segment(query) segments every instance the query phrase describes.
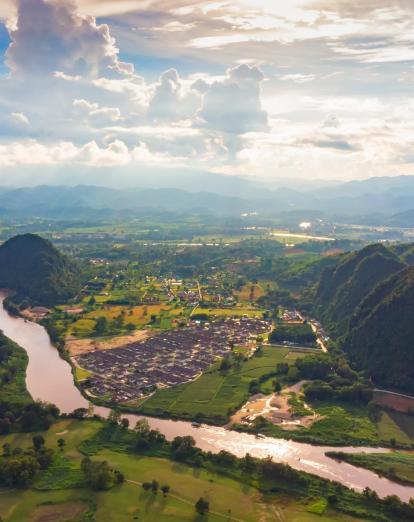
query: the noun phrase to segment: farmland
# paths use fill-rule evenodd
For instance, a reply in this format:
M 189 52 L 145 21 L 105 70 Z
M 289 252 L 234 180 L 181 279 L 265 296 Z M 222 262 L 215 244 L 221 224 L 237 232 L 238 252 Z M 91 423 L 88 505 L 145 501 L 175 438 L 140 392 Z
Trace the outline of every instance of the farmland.
M 169 460 L 166 456 L 155 456 L 131 454 L 119 449 L 119 444 L 108 442 L 105 448 L 98 450 L 95 458 L 106 461 L 124 474 L 126 481 L 105 492 L 92 491 L 84 486 L 71 487 L 69 483 L 59 485 L 60 478 L 49 471 L 42 472 L 31 488 L 24 490 L 10 490 L 0 489 L 0 514 L 5 522 L 19 522 L 23 520 L 30 522 L 81 520 L 85 517 L 101 522 L 128 522 L 132 520 L 172 522 L 191 522 L 195 520 L 194 503 L 202 496 L 210 500 L 209 521 L 218 522 L 230 518 L 244 522 L 272 522 L 277 516 L 288 522 L 328 522 L 332 517 L 341 522 L 357 522 L 362 519 L 344 515 L 324 505 L 319 515 L 315 511 L 316 499 L 304 497 L 298 500 L 287 491 L 264 496 L 255 486 L 228 476 L 212 471 Z M 70 460 L 72 468 L 80 473 L 80 462 L 83 457 L 81 452 L 83 440 L 93 440 L 98 435 L 103 426 L 100 421 L 77 421 L 66 419 L 58 422 L 42 434 L 48 447 L 56 447 L 58 438 L 63 437 L 66 443 L 60 459 Z M 32 434 L 0 436 L 0 444 L 10 443 L 12 447 L 30 448 L 32 442 Z M 159 493 L 155 495 L 142 489 L 141 483 L 154 480 L 171 486 L 171 490 L 166 497 Z M 45 488 L 45 478 L 48 474 L 50 478 Z
M 276 375 L 276 364 L 282 361 L 292 365 L 296 358 L 304 355 L 297 352 L 290 352 L 288 348 L 276 347 L 263 347 L 257 355 L 239 365 L 234 365 L 230 370 L 225 372 L 221 371 L 218 365 L 190 384 L 179 386 L 166 390 L 160 390 L 141 405 L 139 411 L 152 415 L 163 415 L 167 412 L 174 416 L 186 418 L 199 418 L 207 420 L 213 420 L 222 424 L 227 422 L 229 412 L 234 411 L 246 401 L 250 394 L 252 380 L 256 381 L 265 378 L 262 385 L 263 391 L 271 392 L 272 377 L 266 378 L 268 374 Z M 286 358 L 289 353 L 290 359 Z

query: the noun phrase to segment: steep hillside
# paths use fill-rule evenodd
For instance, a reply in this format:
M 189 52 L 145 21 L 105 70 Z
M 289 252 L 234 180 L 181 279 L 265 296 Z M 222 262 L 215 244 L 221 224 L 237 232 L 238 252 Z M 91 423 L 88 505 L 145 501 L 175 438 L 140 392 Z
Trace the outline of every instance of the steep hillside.
M 0 248 L 0 286 L 13 289 L 21 296 L 28 297 L 36 304 L 50 305 L 64 300 L 76 294 L 80 287 L 79 272 L 75 264 L 62 254 L 48 241 L 36 235 L 30 234 L 25 234 L 13 238 L 5 242 Z
M 336 336 L 340 336 L 347 332 L 350 319 L 355 310 L 367 295 L 380 283 L 392 275 L 403 269 L 405 265 L 397 256 L 382 245 L 369 246 L 357 252 L 343 256 L 337 265 L 327 268 L 323 273 L 317 289 L 315 301 L 318 313 L 331 333 Z
M 375 288 L 356 310 L 350 322 L 350 331 L 343 339 L 342 344 L 354 363 L 360 368 L 366 369 L 368 374 L 373 378 L 374 382 L 386 387 L 396 387 L 414 393 L 414 296 L 414 267 L 410 266 L 399 272 Z

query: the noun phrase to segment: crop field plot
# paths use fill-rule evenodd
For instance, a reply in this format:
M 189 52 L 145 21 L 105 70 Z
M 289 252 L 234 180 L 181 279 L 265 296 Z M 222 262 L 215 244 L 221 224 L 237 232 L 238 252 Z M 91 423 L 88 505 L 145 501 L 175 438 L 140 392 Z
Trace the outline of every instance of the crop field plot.
M 252 317 L 259 317 L 263 314 L 263 310 L 256 308 L 246 306 L 244 307 L 218 308 L 199 308 L 193 313 L 198 314 L 205 314 L 211 318 L 218 317 L 241 317 L 245 316 Z
M 195 381 L 191 383 L 179 386 L 166 390 L 160 390 L 141 405 L 140 411 L 155 415 L 161 415 L 166 412 L 173 415 L 191 418 L 198 416 L 205 418 L 213 418 L 217 421 L 222 423 L 226 421 L 230 410 L 236 409 L 249 397 L 249 386 L 252 380 L 257 379 L 271 372 L 275 372 L 277 363 L 286 362 L 292 365 L 297 358 L 304 355 L 300 353 L 296 353 L 294 358 L 286 359 L 290 349 L 279 347 L 264 347 L 260 356 L 255 356 L 240 366 L 226 373 L 216 370 L 204 374 Z
M 241 290 L 234 290 L 233 295 L 243 302 L 255 302 L 266 293 L 262 285 L 263 284 L 258 284 L 248 283 L 241 288 Z
M 413 416 L 391 411 L 383 410 L 378 424 L 378 435 L 381 440 L 388 442 L 393 439 L 400 444 L 412 444 L 414 441 L 414 420 Z
M 88 313 L 82 316 L 68 327 L 67 336 L 84 337 L 89 337 L 93 335 L 97 320 L 103 316 L 107 321 L 109 325 L 112 320 L 113 321 L 122 316 L 124 325 L 132 324 L 137 328 L 141 328 L 151 324 L 158 328 L 165 329 L 172 328 L 174 319 L 187 318 L 189 311 L 179 306 L 171 306 L 164 304 L 159 304 L 155 305 L 143 305 L 131 307 L 121 306 L 106 306 Z

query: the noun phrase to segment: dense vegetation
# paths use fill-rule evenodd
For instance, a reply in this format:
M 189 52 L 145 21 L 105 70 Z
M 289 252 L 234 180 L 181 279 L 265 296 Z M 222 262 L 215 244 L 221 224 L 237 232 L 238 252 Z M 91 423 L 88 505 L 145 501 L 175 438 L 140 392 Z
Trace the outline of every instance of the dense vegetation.
M 326 327 L 336 336 L 342 335 L 347 331 L 350 319 L 356 308 L 375 286 L 406 266 L 395 255 L 382 245 L 371 245 L 361 250 L 343 256 L 336 265 L 324 269 L 316 293 L 316 307 Z
M 360 368 L 364 368 L 373 379 L 382 386 L 400 388 L 409 392 L 414 393 L 414 375 L 412 370 L 414 366 L 414 352 L 413 345 L 414 325 L 412 319 L 414 311 L 414 267 L 408 267 L 378 286 L 366 299 L 356 311 L 351 320 L 349 333 L 344 338 L 343 345 L 356 365 Z
M 9 339 L 0 331 L 0 397 L 2 402 L 19 403 L 26 403 L 32 400 L 26 389 L 25 375 L 28 359 L 26 352 Z
M 79 291 L 80 287 L 79 271 L 74 263 L 61 253 L 48 241 L 34 234 L 26 234 L 14 237 L 3 244 L 0 248 L 0 286 L 12 289 L 17 292 L 17 301 L 27 298 L 34 304 L 49 305 L 64 301 L 73 296 Z
M 312 346 L 316 344 L 316 339 L 311 327 L 308 323 L 304 323 L 300 324 L 283 324 L 277 325 L 274 331 L 270 334 L 269 339 L 272 342 L 276 344 L 283 342 L 287 342 L 296 344 L 301 345 L 308 345 Z
M 322 319 L 329 332 L 336 337 L 356 368 L 364 370 L 379 385 L 404 389 L 410 392 L 414 392 L 414 377 L 412 370 L 414 363 L 414 352 L 412 345 L 414 326 L 412 319 L 414 308 L 414 268 L 406 265 L 393 251 L 381 245 L 372 245 L 360 251 L 344 256 L 334 268 L 328 268 L 324 271 L 316 291 L 316 312 Z

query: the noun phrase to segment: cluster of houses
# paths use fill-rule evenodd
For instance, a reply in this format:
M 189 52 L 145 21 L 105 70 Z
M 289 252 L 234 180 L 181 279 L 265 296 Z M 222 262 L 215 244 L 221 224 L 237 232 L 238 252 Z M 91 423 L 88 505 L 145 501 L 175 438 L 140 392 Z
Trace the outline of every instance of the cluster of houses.
M 282 321 L 288 322 L 292 322 L 301 321 L 303 320 L 302 316 L 299 311 L 295 310 L 284 310 L 281 316 Z
M 136 400 L 157 388 L 165 388 L 192 381 L 200 375 L 219 358 L 230 352 L 233 346 L 246 346 L 255 342 L 257 336 L 269 331 L 271 326 L 270 322 L 255 318 L 229 318 L 222 321 L 210 323 L 206 325 L 193 323 L 189 327 L 159 333 L 153 337 L 141 342 L 132 343 L 120 348 L 83 354 L 77 358 L 77 364 L 94 374 L 83 383 L 94 396 L 105 396 L 116 402 L 127 402 Z

